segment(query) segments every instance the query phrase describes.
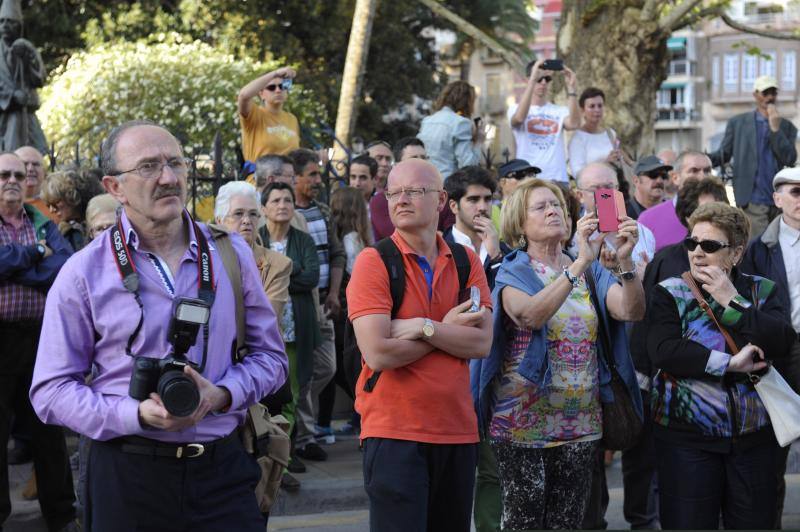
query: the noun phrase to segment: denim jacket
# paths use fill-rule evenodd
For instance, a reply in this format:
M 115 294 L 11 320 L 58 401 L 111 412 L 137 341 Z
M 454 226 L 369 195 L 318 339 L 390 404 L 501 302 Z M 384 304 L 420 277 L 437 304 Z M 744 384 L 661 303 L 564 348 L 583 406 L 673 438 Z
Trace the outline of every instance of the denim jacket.
M 439 171 L 445 179 L 458 169 L 467 166 L 480 164 L 480 150 L 472 142 L 472 122 L 469 118 L 459 115 L 450 108 L 446 106 L 435 113 L 423 119 L 417 136 L 425 145 L 426 151 L 430 161 Z
M 494 380 L 501 372 L 506 349 L 504 314 L 502 309 L 501 292 L 507 285 L 533 296 L 545 287 L 530 265 L 530 258 L 526 252 L 518 249 L 505 256 L 496 278 L 492 295 L 494 312 L 493 343 L 488 358 L 471 361 L 471 386 L 481 431 L 485 430 L 493 414 L 494 408 L 491 386 Z M 600 316 L 608 325 L 617 369 L 629 392 L 639 416 L 642 417 L 642 404 L 625 330 L 625 324 L 615 320 L 609 315 L 604 303 L 610 287 L 618 282 L 614 276 L 595 261 L 586 273 L 595 277 L 598 299 L 601 303 Z M 518 369 L 519 375 L 537 385 L 543 385 L 549 370 L 549 360 L 547 354 L 547 324 L 533 331 L 531 341 Z M 602 342 L 597 341 L 600 392 L 601 401 L 607 403 L 615 401 L 610 385 L 611 374 L 602 354 Z

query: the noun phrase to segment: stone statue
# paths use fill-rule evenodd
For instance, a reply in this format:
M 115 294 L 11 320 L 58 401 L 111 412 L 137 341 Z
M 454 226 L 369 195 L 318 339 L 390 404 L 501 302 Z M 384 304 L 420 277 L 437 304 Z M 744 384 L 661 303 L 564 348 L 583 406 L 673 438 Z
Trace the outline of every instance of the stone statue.
M 22 15 L 19 0 L 2 0 L 0 7 L 0 81 L 0 151 L 13 151 L 21 146 L 32 145 L 42 153 L 47 153 L 48 149 L 47 142 L 35 113 L 40 104 L 36 89 L 44 85 L 45 75 L 44 67 L 40 54 L 29 40 L 21 38 L 22 24 Z

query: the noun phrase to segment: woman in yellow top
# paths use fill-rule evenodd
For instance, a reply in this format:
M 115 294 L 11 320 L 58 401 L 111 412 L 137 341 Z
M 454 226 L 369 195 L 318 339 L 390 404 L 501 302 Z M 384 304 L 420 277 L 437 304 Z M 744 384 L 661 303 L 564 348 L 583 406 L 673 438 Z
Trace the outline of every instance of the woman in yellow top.
M 261 156 L 271 154 L 284 155 L 299 147 L 300 132 L 298 120 L 293 114 L 283 110 L 292 82 L 296 75 L 296 71 L 289 67 L 283 67 L 259 77 L 245 85 L 239 92 L 237 101 L 242 134 L 242 145 L 243 155 L 246 161 L 245 166 L 252 162 L 254 168 L 255 161 Z M 256 105 L 253 100 L 257 96 L 263 101 L 263 106 Z

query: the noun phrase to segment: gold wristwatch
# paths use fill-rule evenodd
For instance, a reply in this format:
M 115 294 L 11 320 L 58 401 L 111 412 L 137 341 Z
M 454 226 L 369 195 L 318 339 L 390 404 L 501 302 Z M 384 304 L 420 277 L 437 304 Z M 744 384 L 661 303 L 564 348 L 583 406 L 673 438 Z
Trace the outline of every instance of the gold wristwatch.
M 434 334 L 434 326 L 432 320 L 428 318 L 425 318 L 422 330 L 423 337 L 427 339 L 431 338 Z

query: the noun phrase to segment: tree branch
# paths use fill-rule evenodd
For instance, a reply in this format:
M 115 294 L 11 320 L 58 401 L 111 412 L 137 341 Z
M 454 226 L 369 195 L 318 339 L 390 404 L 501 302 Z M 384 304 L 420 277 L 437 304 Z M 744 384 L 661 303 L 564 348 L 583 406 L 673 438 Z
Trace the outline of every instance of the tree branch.
M 720 12 L 720 6 L 715 6 L 713 7 L 709 7 L 693 13 L 681 20 L 677 26 L 673 27 L 672 32 L 676 31 L 692 25 L 704 19 L 718 17 Z
M 646 0 L 641 12 L 640 19 L 643 21 L 647 21 L 651 20 L 655 17 L 657 12 L 659 8 L 660 0 Z
M 659 27 L 663 30 L 672 31 L 681 24 L 681 20 L 696 7 L 701 4 L 703 0 L 683 0 L 683 1 L 672 9 L 672 10 L 659 20 Z
M 786 40 L 800 40 L 800 33 L 782 33 L 772 30 L 755 28 L 738 22 L 734 20 L 726 13 L 720 9 L 719 16 L 729 27 L 742 32 L 756 35 L 773 39 Z
M 479 42 L 497 54 L 517 72 L 523 71 L 525 66 L 519 56 L 504 47 L 481 30 L 435 0 L 417 0 L 427 7 L 437 15 L 446 19 L 456 26 L 458 30 Z

